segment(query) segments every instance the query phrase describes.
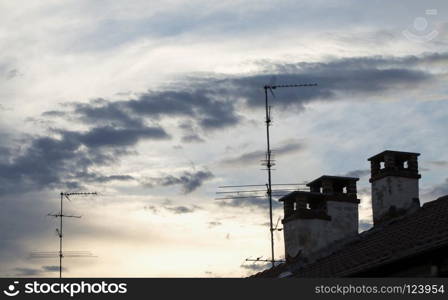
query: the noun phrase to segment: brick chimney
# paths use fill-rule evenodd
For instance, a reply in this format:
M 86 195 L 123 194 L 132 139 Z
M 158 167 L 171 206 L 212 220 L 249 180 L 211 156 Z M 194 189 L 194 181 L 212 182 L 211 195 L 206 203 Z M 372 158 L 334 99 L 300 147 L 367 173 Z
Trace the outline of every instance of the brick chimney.
M 327 248 L 332 243 L 358 234 L 358 205 L 360 201 L 357 198 L 356 182 L 359 178 L 332 176 L 325 175 L 307 184 L 311 191 L 297 191 L 289 194 L 280 199 L 284 204 L 284 217 L 283 221 L 285 248 L 285 256 L 287 260 L 293 260 L 298 257 L 304 258 L 308 259 L 313 256 L 320 250 Z
M 409 213 L 420 207 L 419 194 L 419 180 L 421 176 L 418 172 L 418 162 L 417 158 L 420 154 L 419 153 L 403 152 L 387 150 L 368 159 L 371 163 L 371 176 L 370 181 L 372 185 L 372 208 L 374 225 L 378 225 L 384 221 Z

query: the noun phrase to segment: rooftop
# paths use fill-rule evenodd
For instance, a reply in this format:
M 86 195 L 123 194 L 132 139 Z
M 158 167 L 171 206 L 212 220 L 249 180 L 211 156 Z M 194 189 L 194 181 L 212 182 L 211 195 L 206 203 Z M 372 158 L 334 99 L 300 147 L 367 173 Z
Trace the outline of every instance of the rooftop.
M 294 263 L 285 263 L 253 275 L 253 277 L 277 277 L 282 274 L 291 274 L 296 277 L 336 277 L 353 276 L 369 270 L 421 254 L 448 246 L 448 195 L 426 203 L 414 213 L 383 223 L 363 232 L 341 246 L 330 247 L 329 253 L 313 263 L 307 264 L 299 261 Z

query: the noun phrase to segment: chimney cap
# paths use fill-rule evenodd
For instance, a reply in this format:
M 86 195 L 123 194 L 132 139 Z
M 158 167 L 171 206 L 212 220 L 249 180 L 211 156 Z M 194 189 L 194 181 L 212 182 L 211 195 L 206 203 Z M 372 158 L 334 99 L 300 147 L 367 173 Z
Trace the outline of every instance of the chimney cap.
M 297 199 L 297 197 L 304 197 L 300 200 L 307 202 L 305 199 L 309 201 L 318 201 L 324 199 L 323 194 L 319 193 L 312 192 L 306 191 L 294 191 L 290 193 L 279 198 L 278 201 L 282 202 Z
M 407 152 L 390 150 L 386 150 L 384 151 L 369 158 L 368 157 L 368 161 L 372 161 L 380 159 L 384 157 L 384 155 L 388 154 L 392 154 L 397 157 L 402 158 L 407 158 L 411 156 L 417 156 L 417 157 L 421 154 L 419 153 L 411 152 Z
M 324 175 L 306 184 L 308 187 L 312 186 L 321 185 L 323 180 L 329 179 L 333 181 L 348 183 L 348 182 L 357 181 L 360 179 L 356 177 L 334 176 L 328 175 Z

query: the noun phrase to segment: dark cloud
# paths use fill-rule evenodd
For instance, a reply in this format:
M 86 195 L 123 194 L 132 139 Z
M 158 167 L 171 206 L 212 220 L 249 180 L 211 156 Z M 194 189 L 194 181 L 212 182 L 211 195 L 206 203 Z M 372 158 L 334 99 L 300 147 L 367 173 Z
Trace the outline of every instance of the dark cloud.
M 170 138 L 162 128 L 156 127 L 128 128 L 96 127 L 84 132 L 65 131 L 61 130 L 57 131 L 58 137 L 36 137 L 32 138 L 27 148 L 22 152 L 15 155 L 12 151 L 0 151 L 0 194 L 15 192 L 23 192 L 34 189 L 38 190 L 45 188 L 66 187 L 72 189 L 80 189 L 84 180 L 88 181 L 105 182 L 113 180 L 131 180 L 127 175 L 118 175 L 106 176 L 99 174 L 93 175 L 88 169 L 92 167 L 115 163 L 119 157 L 130 153 L 129 149 L 140 140 L 147 139 L 159 140 Z
M 184 132 L 184 134 L 182 138 L 182 142 L 187 143 L 201 143 L 206 141 L 200 136 L 198 132 L 199 130 L 191 120 L 187 120 L 185 121 L 184 121 L 179 124 L 179 128 Z
M 141 95 L 136 99 L 122 101 L 108 102 L 103 99 L 97 99 L 87 104 L 74 104 L 74 112 L 82 121 L 94 124 L 99 124 L 131 126 L 137 126 L 142 124 L 144 118 L 148 118 L 158 120 L 164 117 L 185 117 L 189 119 L 194 120 L 197 125 L 206 130 L 217 129 L 237 124 L 240 118 L 236 112 L 235 106 L 226 96 L 198 86 L 199 87 L 178 87 L 174 90 L 158 91 L 150 91 Z
M 318 87 L 313 87 L 297 89 L 286 89 L 276 90 L 276 107 L 303 109 L 305 104 L 313 101 L 326 100 L 335 100 L 344 99 L 348 96 L 377 96 L 379 91 L 386 92 L 398 89 L 413 89 L 431 80 L 436 79 L 436 75 L 417 69 L 421 65 L 426 65 L 435 61 L 445 61 L 448 55 L 445 53 L 420 56 L 410 56 L 398 58 L 381 56 L 337 59 L 326 62 L 308 63 L 273 64 L 265 63 L 266 72 L 262 75 L 229 79 L 236 86 L 241 98 L 245 99 L 247 105 L 254 108 L 261 107 L 261 87 L 270 82 L 270 78 L 275 74 L 277 84 L 318 83 Z
M 2 159 L 5 160 L 11 156 L 11 154 L 12 150 L 6 147 L 0 146 L 0 162 Z
M 437 79 L 437 75 L 430 73 L 423 66 L 447 62 L 448 53 L 434 53 L 420 56 L 390 57 L 377 56 L 334 59 L 326 62 L 304 63 L 306 62 L 280 64 L 276 63 L 265 63 L 261 66 L 266 70 L 258 74 L 247 76 L 231 76 L 223 78 L 216 76 L 188 78 L 182 83 L 177 83 L 159 91 L 149 91 L 129 100 L 109 101 L 102 99 L 96 99 L 86 103 L 74 103 L 70 115 L 76 116 L 85 123 L 107 126 L 141 127 L 145 120 L 160 120 L 164 118 L 179 117 L 187 120 L 203 130 L 214 130 L 236 125 L 242 120 L 238 112 L 245 107 L 251 109 L 264 109 L 263 85 L 270 83 L 272 76 L 275 75 L 277 84 L 285 84 L 314 82 L 320 84 L 316 87 L 276 90 L 276 108 L 302 110 L 306 104 L 315 101 L 344 100 L 348 97 L 366 99 L 370 96 L 378 96 L 378 90 L 383 95 L 388 92 L 415 89 L 426 83 Z M 197 141 L 196 136 L 186 135 L 186 141 Z M 51 111 L 43 113 L 51 115 Z
M 221 161 L 222 164 L 230 166 L 238 165 L 242 165 L 254 163 L 258 163 L 265 158 L 265 150 L 257 150 L 245 153 L 244 153 L 236 157 L 228 158 Z M 275 149 L 272 152 L 275 157 L 296 153 L 304 149 L 304 144 L 296 142 L 291 142 Z
M 270 82 L 271 75 L 276 75 L 277 82 L 283 84 L 307 82 L 317 82 L 320 86 L 310 88 L 277 90 L 276 107 L 302 109 L 305 104 L 314 101 L 346 99 L 347 95 L 366 99 L 370 96 L 378 95 L 378 91 L 384 92 L 416 88 L 425 83 L 436 80 L 437 76 L 428 72 L 423 66 L 447 63 L 448 53 L 434 53 L 420 56 L 390 57 L 379 56 L 337 59 L 312 63 L 264 64 L 265 73 L 246 76 L 189 78 L 184 83 L 168 86 L 165 90 L 149 91 L 129 100 L 111 101 L 96 99 L 86 103 L 72 103 L 66 111 L 51 110 L 43 113 L 43 117 L 60 116 L 65 113 L 93 127 L 83 132 L 58 130 L 59 137 L 38 137 L 32 138 L 27 149 L 23 153 L 7 154 L 5 150 L 0 153 L 0 193 L 20 189 L 52 187 L 62 185 L 74 188 L 80 187 L 80 182 L 72 177 L 67 180 L 73 173 L 89 174 L 88 168 L 113 162 L 139 141 L 144 139 L 159 140 L 167 139 L 171 137 L 160 126 L 147 126 L 147 121 L 153 122 L 164 118 L 179 117 L 190 122 L 189 127 L 194 130 L 183 136 L 183 142 L 198 142 L 202 140 L 196 129 L 207 130 L 221 129 L 238 124 L 241 119 L 237 111 L 246 108 L 263 108 L 263 85 Z M 179 184 L 183 186 L 185 192 L 191 192 L 212 176 L 212 173 L 200 172 L 160 178 L 158 184 L 166 186 Z M 222 163 L 232 165 L 254 162 L 264 158 L 264 150 L 243 153 L 237 157 L 225 159 Z M 300 144 L 292 144 L 276 150 L 277 156 L 300 150 Z M 102 180 L 113 180 L 106 175 Z
M 256 272 L 262 271 L 270 268 L 272 264 L 264 262 L 259 262 L 261 263 L 243 264 L 240 267 L 247 270 L 251 271 Z
M 176 205 L 172 205 L 172 202 L 168 200 L 167 199 L 164 203 L 159 206 L 152 205 L 148 206 L 144 206 L 144 210 L 150 211 L 155 214 L 158 214 L 161 208 L 171 212 L 175 214 L 183 214 L 192 213 L 198 210 L 202 210 L 202 207 L 195 205 L 188 206 L 182 205 L 178 206 Z
M 134 128 L 120 128 L 109 126 L 105 126 L 101 127 L 96 127 L 86 132 L 81 133 L 77 132 L 63 132 L 71 138 L 88 147 L 107 147 L 134 146 L 139 140 L 146 139 L 153 139 L 155 140 L 168 139 L 169 137 L 165 130 L 159 127 L 146 127 L 146 126 Z
M 228 158 L 221 161 L 222 164 L 227 165 L 243 165 L 253 163 L 257 163 L 261 161 L 261 160 L 265 158 L 265 151 L 263 150 L 257 150 L 255 151 L 247 152 L 235 157 Z
M 217 221 L 211 221 L 209 222 L 208 223 L 208 224 L 210 228 L 212 227 L 221 226 L 222 224 L 221 222 Z
M 59 272 L 59 266 L 52 265 L 54 266 L 42 266 L 42 269 L 47 272 Z M 67 271 L 67 270 L 64 266 L 62 269 L 63 271 Z
M 187 143 L 202 143 L 206 141 L 199 136 L 200 135 L 194 134 L 190 134 L 182 137 L 182 142 Z
M 343 175 L 343 176 L 350 177 L 355 177 L 359 178 L 370 175 L 370 170 L 368 169 L 356 169 L 358 170 L 354 170 L 350 171 Z
M 56 110 L 50 110 L 52 111 L 47 111 L 41 114 L 41 116 L 46 117 L 62 117 L 66 115 L 66 113 L 62 111 Z
M 198 210 L 202 209 L 202 208 L 196 205 L 192 205 L 194 206 L 165 206 L 165 210 L 166 209 L 176 214 L 179 214 L 192 213 Z
M 218 200 L 217 204 L 222 207 L 245 208 L 268 209 L 269 209 L 269 202 L 267 198 L 268 197 L 252 197 L 248 196 L 243 198 L 239 198 L 237 195 L 235 198 L 223 200 Z M 283 207 L 282 203 L 274 199 L 272 203 L 274 209 L 281 208 Z
M 149 187 L 181 185 L 184 193 L 190 193 L 200 187 L 204 182 L 213 178 L 214 176 L 212 172 L 205 170 L 195 171 L 192 172 L 186 171 L 179 175 L 175 176 L 169 175 L 162 177 L 154 178 L 150 178 L 143 183 Z
M 143 123 L 141 119 L 133 115 L 127 108 L 124 102 L 108 102 L 103 99 L 95 99 L 87 103 L 74 103 L 74 113 L 79 116 L 82 121 L 87 123 L 114 126 L 137 127 L 141 127 Z

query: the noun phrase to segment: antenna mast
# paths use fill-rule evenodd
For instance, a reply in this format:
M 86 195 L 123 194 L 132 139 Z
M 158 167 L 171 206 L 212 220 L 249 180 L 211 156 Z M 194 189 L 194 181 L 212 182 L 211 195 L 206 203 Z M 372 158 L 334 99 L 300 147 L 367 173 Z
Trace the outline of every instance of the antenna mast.
M 317 83 L 311 83 L 309 84 L 303 84 L 281 85 L 264 85 L 265 100 L 266 120 L 265 118 L 266 126 L 266 137 L 267 143 L 266 162 L 265 164 L 267 168 L 268 178 L 268 183 L 266 184 L 267 190 L 267 194 L 269 202 L 270 231 L 271 245 L 271 263 L 273 268 L 275 265 L 274 240 L 274 231 L 277 230 L 273 228 L 272 200 L 272 180 L 271 169 L 274 164 L 271 159 L 270 136 L 270 132 L 269 128 L 271 125 L 271 107 L 269 106 L 268 89 L 274 97 L 273 90 L 277 88 L 285 88 L 306 87 L 317 86 Z
M 62 278 L 62 258 L 64 257 L 63 252 L 63 218 L 81 218 L 81 216 L 71 215 L 64 215 L 63 212 L 63 202 L 64 196 L 67 200 L 71 201 L 70 200 L 69 196 L 80 195 L 84 196 L 89 195 L 97 195 L 97 193 L 95 192 L 61 192 L 60 195 L 60 212 L 57 214 L 53 214 L 49 213 L 48 215 L 53 217 L 60 218 L 60 220 L 59 229 L 56 229 L 59 239 L 59 254 L 58 252 L 59 260 L 59 278 Z M 90 256 L 92 255 L 87 255 Z

